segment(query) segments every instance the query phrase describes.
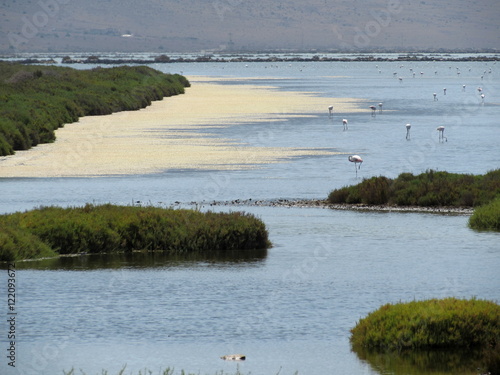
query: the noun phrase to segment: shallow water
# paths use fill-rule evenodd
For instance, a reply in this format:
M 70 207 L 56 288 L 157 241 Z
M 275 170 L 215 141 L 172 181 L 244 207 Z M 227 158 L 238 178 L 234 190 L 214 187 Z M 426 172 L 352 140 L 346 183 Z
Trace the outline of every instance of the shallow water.
M 500 300 L 498 234 L 468 230 L 467 217 L 430 214 L 333 211 L 319 208 L 233 207 L 209 207 L 210 200 L 297 198 L 325 198 L 330 190 L 375 175 L 397 176 L 401 172 L 419 173 L 429 168 L 477 174 L 500 167 L 498 107 L 499 95 L 498 67 L 492 63 L 313 63 L 271 64 L 256 63 L 159 65 L 155 68 L 192 75 L 259 78 L 233 82 L 272 85 L 284 90 L 313 92 L 325 98 L 325 116 L 294 118 L 284 122 L 256 123 L 206 130 L 207 134 L 233 138 L 258 146 L 321 147 L 362 155 L 364 162 L 357 174 L 345 155 L 300 158 L 251 170 L 235 171 L 167 171 L 156 175 L 54 179 L 1 179 L 0 212 L 30 209 L 39 205 L 79 205 L 90 202 L 105 203 L 171 205 L 178 200 L 184 207 L 195 201 L 200 209 L 243 210 L 256 214 L 266 222 L 274 247 L 242 258 L 236 253 L 222 260 L 206 259 L 169 259 L 159 255 L 109 258 L 85 257 L 52 262 L 18 264 L 17 280 L 18 306 L 18 367 L 14 370 L 0 362 L 2 374 L 52 374 L 75 368 L 93 374 L 107 368 L 112 374 L 127 364 L 127 372 L 172 367 L 201 374 L 237 370 L 259 374 L 312 374 L 336 373 L 371 374 L 431 373 L 431 369 L 417 370 L 411 364 L 383 367 L 390 360 L 371 357 L 360 359 L 349 347 L 349 331 L 361 317 L 385 303 L 451 296 Z M 366 113 L 328 115 L 327 107 L 335 96 L 366 99 Z M 249 359 L 239 364 L 221 361 L 218 356 L 241 352 Z M 440 369 L 441 373 L 471 373 L 476 367 Z M 437 125 L 445 125 L 448 142 L 438 143 Z M 372 118 L 368 105 L 384 102 L 383 111 Z M 410 142 L 405 140 L 405 123 L 412 123 Z M 341 118 L 349 118 L 349 131 L 342 131 Z M 485 104 L 478 97 L 477 86 L 484 87 Z M 2 333 L 0 341 L 6 348 L 6 333 Z M 2 272 L 2 289 L 6 284 L 6 273 Z M 432 92 L 438 93 L 439 101 L 433 102 Z M 277 113 L 286 113 L 286 108 L 277 108 Z M 393 74 L 404 77 L 401 84 Z M 413 79 L 408 68 L 418 73 Z M 492 72 L 480 77 L 491 66 Z

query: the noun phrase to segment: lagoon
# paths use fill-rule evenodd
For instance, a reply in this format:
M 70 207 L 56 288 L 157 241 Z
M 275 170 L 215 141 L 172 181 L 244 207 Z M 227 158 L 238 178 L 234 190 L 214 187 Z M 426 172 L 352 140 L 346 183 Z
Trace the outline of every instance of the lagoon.
M 493 62 L 389 62 L 357 63 L 293 63 L 289 64 L 237 63 L 156 64 L 155 69 L 192 76 L 212 77 L 221 85 L 271 85 L 282 91 L 315 92 L 314 96 L 325 98 L 325 113 L 304 113 L 302 118 L 276 107 L 282 121 L 252 122 L 198 130 L 208 137 L 231 138 L 256 147 L 324 148 L 340 154 L 298 156 L 281 162 L 234 170 L 189 168 L 155 173 L 85 178 L 0 178 L 0 212 L 5 213 L 53 204 L 68 206 L 89 203 L 146 204 L 169 206 L 196 207 L 202 210 L 244 210 L 255 214 L 265 222 L 274 248 L 242 257 L 237 254 L 226 259 L 169 259 L 158 255 L 114 258 L 83 257 L 57 262 L 17 263 L 19 340 L 17 369 L 1 367 L 2 374 L 52 374 L 75 368 L 92 375 L 104 369 L 116 374 L 125 364 L 131 373 L 148 368 L 154 372 L 168 367 L 203 374 L 212 374 L 219 370 L 257 374 L 316 374 L 333 373 L 378 374 L 431 373 L 409 367 L 384 367 L 375 359 L 361 359 L 349 349 L 349 331 L 359 319 L 385 303 L 429 298 L 456 297 L 500 300 L 499 255 L 499 233 L 476 232 L 467 228 L 467 216 L 390 212 L 356 212 L 311 208 L 209 206 L 212 200 L 299 198 L 325 198 L 329 191 L 374 175 L 396 176 L 402 172 L 419 173 L 430 168 L 452 172 L 480 174 L 500 166 L 498 110 L 500 102 L 499 70 Z M 328 98 L 346 97 L 360 100 L 366 112 L 328 114 Z M 242 352 L 248 359 L 238 364 L 221 361 L 219 356 Z M 357 176 L 346 154 L 360 154 L 365 160 Z M 372 118 L 368 105 L 384 102 L 383 111 Z M 436 126 L 445 125 L 448 142 L 439 143 Z M 442 373 L 472 373 L 474 368 L 445 368 Z M 483 105 L 477 93 L 477 87 L 482 86 L 487 98 Z M 412 123 L 412 139 L 407 142 L 405 124 Z M 349 130 L 343 132 L 341 118 L 349 118 Z M 6 334 L 1 336 L 0 343 L 5 347 Z M 438 93 L 439 100 L 434 103 L 432 93 Z M 404 77 L 401 84 L 393 72 Z M 2 272 L 2 289 L 7 276 Z M 413 79 L 409 68 L 418 73 Z M 480 76 L 491 67 L 493 72 Z

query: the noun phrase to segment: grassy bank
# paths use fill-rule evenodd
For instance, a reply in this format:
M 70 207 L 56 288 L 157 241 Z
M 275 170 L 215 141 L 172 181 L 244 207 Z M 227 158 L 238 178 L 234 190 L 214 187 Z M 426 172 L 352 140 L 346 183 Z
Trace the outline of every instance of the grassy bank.
M 368 348 L 396 350 L 412 349 L 497 347 L 500 342 L 500 305 L 489 301 L 473 299 L 467 300 L 452 298 L 446 298 L 385 305 L 359 321 L 351 331 L 351 342 L 354 347 L 358 346 Z
M 0 156 L 12 154 L 17 150 L 24 150 L 42 143 L 52 142 L 55 138 L 54 130 L 68 123 L 77 121 L 79 117 L 90 115 L 102 115 L 125 110 L 136 110 L 150 105 L 152 101 L 165 97 L 183 93 L 189 83 L 184 76 L 165 74 L 148 67 L 140 66 L 131 67 L 127 66 L 111 68 L 97 68 L 90 70 L 77 70 L 69 68 L 50 66 L 29 66 L 4 62 L 0 62 Z
M 160 250 L 174 254 L 231 250 L 262 249 L 269 247 L 268 234 L 263 222 L 251 215 L 240 212 L 225 213 L 203 212 L 181 209 L 168 209 L 152 207 L 119 206 L 107 204 L 98 206 L 90 205 L 72 208 L 46 207 L 21 213 L 17 213 L 0 216 L 0 261 L 10 261 L 68 254 L 128 252 L 135 250 L 144 250 L 151 251 Z
M 466 207 L 476 207 L 488 203 L 500 194 L 500 170 L 491 171 L 484 175 L 459 174 L 429 170 L 419 175 L 414 175 L 410 173 L 402 173 L 395 180 L 383 176 L 364 179 L 361 183 L 332 191 L 328 197 L 328 202 L 332 204 L 346 203 L 351 204 L 393 205 L 404 206 L 443 206 Z

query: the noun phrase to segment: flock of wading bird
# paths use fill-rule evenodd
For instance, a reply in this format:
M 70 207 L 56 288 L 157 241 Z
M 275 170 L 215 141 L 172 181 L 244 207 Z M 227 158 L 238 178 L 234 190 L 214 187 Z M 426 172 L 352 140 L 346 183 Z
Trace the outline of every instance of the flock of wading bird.
M 357 170 L 360 169 L 363 159 L 358 155 L 351 155 L 347 157 L 349 161 L 354 163 L 357 176 Z M 439 142 L 447 142 L 447 138 L 444 135 L 445 126 L 439 126 L 435 129 L 439 132 Z M 476 87 L 482 104 L 484 104 L 485 96 L 482 87 Z M 410 134 L 411 124 L 405 124 L 406 132 L 406 140 L 410 140 Z M 371 105 L 368 107 L 370 108 L 372 117 L 376 117 L 377 106 Z M 344 131 L 348 130 L 348 119 L 342 119 L 343 129 Z M 328 106 L 329 116 L 331 118 L 333 117 L 334 109 L 334 105 Z M 484 70 L 484 71 L 480 78 L 483 80 L 485 75 L 492 73 L 492 69 Z M 397 72 L 393 72 L 393 76 L 398 78 L 399 82 L 403 84 L 403 77 L 399 76 Z M 383 104 L 382 102 L 377 104 L 380 113 L 382 112 Z M 416 74 L 413 70 L 413 68 L 409 68 L 413 78 L 415 78 Z M 457 76 L 460 76 L 461 72 L 459 67 L 456 67 Z M 433 95 L 434 101 L 438 101 L 437 95 L 434 91 Z M 466 92 L 466 86 L 465 83 L 462 87 L 462 91 Z M 446 95 L 447 89 L 443 87 L 443 95 Z M 438 71 L 434 71 L 434 75 L 438 75 Z M 424 76 L 424 72 L 420 72 L 420 76 Z M 381 73 L 380 68 L 377 72 Z M 451 65 L 448 69 L 452 69 Z M 467 70 L 471 71 L 471 67 Z M 403 64 L 399 67 L 402 68 Z M 376 67 L 378 70 L 378 65 Z

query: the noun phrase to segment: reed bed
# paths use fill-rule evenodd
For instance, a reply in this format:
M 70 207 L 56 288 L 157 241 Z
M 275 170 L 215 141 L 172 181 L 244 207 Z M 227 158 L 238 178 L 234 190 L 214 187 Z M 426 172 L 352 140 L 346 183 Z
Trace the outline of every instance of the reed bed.
M 188 80 L 180 75 L 165 74 L 145 66 L 125 66 L 109 68 L 97 68 L 90 70 L 77 70 L 70 68 L 50 66 L 30 66 L 0 61 L 0 156 L 13 154 L 17 150 L 26 150 L 40 143 L 47 143 L 55 140 L 55 130 L 65 124 L 77 121 L 79 117 L 90 115 L 104 115 L 119 111 L 136 110 L 150 105 L 152 101 L 168 96 L 184 93 L 184 88 L 189 86 Z
M 129 252 L 136 250 L 155 251 L 159 250 L 173 254 L 182 254 L 198 252 L 220 252 L 236 250 L 265 249 L 270 246 L 267 231 L 263 222 L 252 215 L 241 212 L 220 213 L 210 212 L 203 213 L 195 210 L 148 207 L 87 204 L 83 207 L 62 208 L 58 207 L 44 207 L 21 213 L 17 213 L 0 216 L 0 261 L 9 261 L 71 254 Z

